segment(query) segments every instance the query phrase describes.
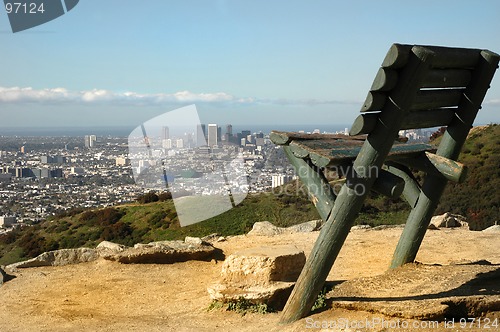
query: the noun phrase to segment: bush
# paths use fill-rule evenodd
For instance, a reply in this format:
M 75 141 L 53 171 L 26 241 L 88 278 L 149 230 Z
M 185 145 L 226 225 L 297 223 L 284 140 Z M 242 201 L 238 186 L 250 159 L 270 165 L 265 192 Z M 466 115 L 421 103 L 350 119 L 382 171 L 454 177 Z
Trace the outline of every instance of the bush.
M 153 202 L 157 202 L 159 199 L 158 195 L 152 191 L 146 194 L 142 195 L 141 195 L 135 200 L 141 204 L 145 204 Z

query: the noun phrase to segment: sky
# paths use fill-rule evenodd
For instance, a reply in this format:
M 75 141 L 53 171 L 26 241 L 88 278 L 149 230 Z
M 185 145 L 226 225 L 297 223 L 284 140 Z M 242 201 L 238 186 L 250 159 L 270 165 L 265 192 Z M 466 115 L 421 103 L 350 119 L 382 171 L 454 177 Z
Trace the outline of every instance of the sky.
M 436 45 L 487 49 L 500 53 L 500 0 L 469 1 L 457 0 L 386 1 L 204 0 L 153 0 L 143 1 L 121 0 L 81 0 L 76 7 L 59 18 L 29 30 L 12 33 L 6 13 L 0 9 L 0 127 L 115 126 L 135 126 L 163 113 L 195 103 L 203 123 L 284 125 L 291 124 L 350 124 L 357 115 L 383 58 L 392 43 Z M 500 78 L 497 72 L 475 124 L 500 123 Z

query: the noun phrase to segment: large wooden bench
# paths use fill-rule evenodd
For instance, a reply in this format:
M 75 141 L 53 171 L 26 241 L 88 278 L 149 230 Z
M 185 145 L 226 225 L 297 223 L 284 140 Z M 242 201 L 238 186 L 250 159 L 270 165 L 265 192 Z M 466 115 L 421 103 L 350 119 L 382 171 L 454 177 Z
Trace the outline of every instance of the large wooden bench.
M 342 135 L 307 134 L 273 131 L 270 138 L 273 142 L 282 146 L 322 218 L 326 221 L 288 301 L 283 311 L 281 321 L 285 323 L 297 320 L 308 314 L 325 281 L 342 246 L 369 192 L 373 190 L 391 197 L 403 196 L 412 209 L 396 249 L 390 267 L 394 268 L 414 260 L 441 195 L 448 180 L 462 182 L 466 173 L 466 167 L 456 161 L 497 68 L 500 56 L 487 50 L 394 44 L 390 48 L 374 81 L 361 110 L 362 114 L 356 118 L 348 136 Z M 398 136 L 399 130 L 436 127 L 447 126 L 440 144 L 436 147 L 421 143 L 404 143 Z M 426 172 L 423 183 L 419 183 L 413 175 L 412 169 Z M 342 187 L 337 192 L 332 188 L 340 182 Z M 334 170 L 335 179 L 328 178 Z

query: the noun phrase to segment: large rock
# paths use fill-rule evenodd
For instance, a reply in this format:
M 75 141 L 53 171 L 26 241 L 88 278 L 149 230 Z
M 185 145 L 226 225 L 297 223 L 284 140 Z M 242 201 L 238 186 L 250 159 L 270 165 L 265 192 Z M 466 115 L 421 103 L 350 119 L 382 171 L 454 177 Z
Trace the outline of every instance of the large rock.
M 241 298 L 257 303 L 265 303 L 276 309 L 281 309 L 284 305 L 305 263 L 306 259 L 305 254 L 294 246 L 280 246 L 278 247 L 260 247 L 247 249 L 233 254 L 226 258 L 222 266 L 220 281 L 207 289 L 212 299 L 224 302 L 235 301 Z
M 24 268 L 46 266 L 60 266 L 72 264 L 76 264 L 95 260 L 99 258 L 98 250 L 89 248 L 78 248 L 74 249 L 62 249 L 53 251 L 45 252 L 34 258 L 24 261 L 12 264 L 6 267 L 9 269 Z
M 283 234 L 303 233 L 312 232 L 320 229 L 322 225 L 322 220 L 314 220 L 307 222 L 292 226 L 286 228 L 278 227 L 267 221 L 259 222 L 254 223 L 252 230 L 247 235 L 269 236 Z
M 123 251 L 127 248 L 129 248 L 127 246 L 115 243 L 108 241 L 101 241 L 96 247 L 96 249 L 99 249 L 105 251 L 115 252 L 119 252 Z
M 120 252 L 110 255 L 103 256 L 103 258 L 116 261 L 127 264 L 139 263 L 166 264 L 178 262 L 182 262 L 192 260 L 210 260 L 216 253 L 214 247 L 202 241 L 198 241 L 191 239 L 187 242 L 181 241 L 159 241 L 146 244 L 138 244 L 134 245 L 134 248 L 128 248 Z
M 457 214 L 452 214 L 448 212 L 447 213 L 440 215 L 432 217 L 432 218 L 429 225 L 433 225 L 428 228 L 445 228 L 462 227 L 466 227 L 469 225 L 468 224 L 465 217 Z

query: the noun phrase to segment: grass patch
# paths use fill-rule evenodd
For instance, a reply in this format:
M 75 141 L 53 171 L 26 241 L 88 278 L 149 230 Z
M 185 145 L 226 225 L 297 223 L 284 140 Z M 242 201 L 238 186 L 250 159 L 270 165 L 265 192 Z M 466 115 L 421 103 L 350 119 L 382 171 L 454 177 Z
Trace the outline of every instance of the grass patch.
M 276 312 L 265 303 L 254 303 L 250 301 L 243 298 L 241 298 L 235 301 L 230 301 L 225 303 L 221 301 L 216 300 L 212 301 L 206 311 L 226 309 L 224 310 L 228 311 L 232 311 L 242 315 L 243 316 L 249 313 L 265 314 L 269 313 Z

